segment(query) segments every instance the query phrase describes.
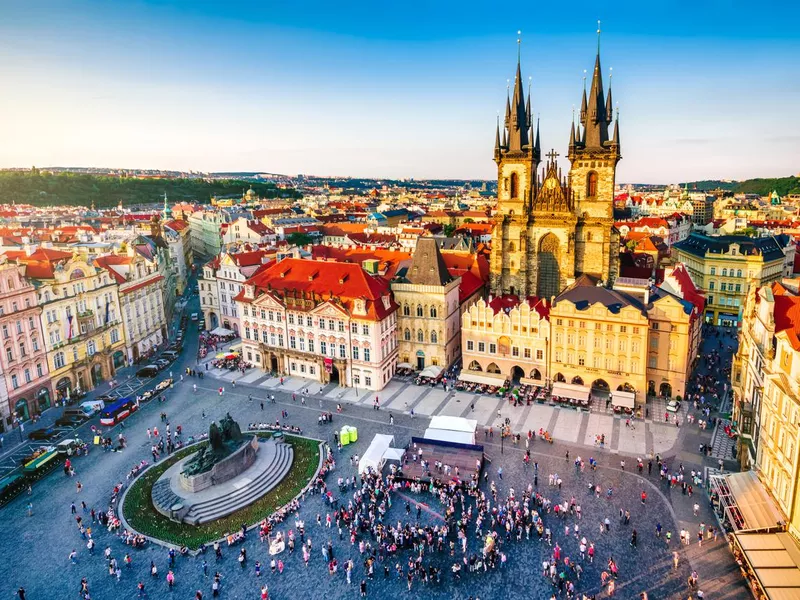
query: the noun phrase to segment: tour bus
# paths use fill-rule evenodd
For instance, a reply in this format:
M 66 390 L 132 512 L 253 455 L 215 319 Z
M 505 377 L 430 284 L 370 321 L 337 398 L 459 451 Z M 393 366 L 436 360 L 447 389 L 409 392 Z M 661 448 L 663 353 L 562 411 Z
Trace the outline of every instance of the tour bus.
M 137 410 L 136 401 L 130 398 L 123 398 L 113 403 L 108 405 L 102 410 L 101 415 L 100 424 L 107 426 L 112 426 L 118 424 Z

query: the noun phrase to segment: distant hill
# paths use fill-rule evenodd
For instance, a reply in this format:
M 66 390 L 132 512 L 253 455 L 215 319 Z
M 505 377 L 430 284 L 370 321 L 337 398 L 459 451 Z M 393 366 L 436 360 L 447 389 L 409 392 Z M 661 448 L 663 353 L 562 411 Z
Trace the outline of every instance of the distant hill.
M 800 194 L 800 178 L 793 176 L 788 177 L 768 179 L 751 179 L 739 183 L 734 191 L 740 193 L 756 193 L 762 196 L 770 194 L 773 190 L 777 191 L 779 196 L 785 196 L 791 194 Z
M 769 195 L 774 189 L 781 196 L 792 194 L 800 194 L 800 178 L 793 176 L 779 178 L 760 178 L 738 181 L 705 180 L 692 182 L 688 182 L 687 186 L 690 191 L 696 190 L 701 191 L 723 190 L 738 193 L 751 193 L 763 196 Z
M 294 198 L 302 196 L 294 190 L 279 189 L 272 183 L 251 183 L 233 179 L 208 181 L 200 179 L 183 179 L 135 178 L 68 173 L 45 174 L 34 171 L 0 171 L 0 204 L 30 204 L 36 206 L 68 205 L 89 207 L 93 202 L 98 209 L 115 207 L 121 199 L 124 206 L 129 206 L 161 202 L 166 191 L 170 203 L 185 201 L 207 203 L 212 196 L 238 196 L 252 186 L 260 198 L 290 197 Z
M 697 181 L 685 183 L 681 183 L 680 186 L 682 189 L 685 185 L 689 191 L 706 191 L 719 190 L 734 191 L 740 182 L 732 181 L 728 180 L 724 181 L 720 180 L 700 180 L 702 181 Z

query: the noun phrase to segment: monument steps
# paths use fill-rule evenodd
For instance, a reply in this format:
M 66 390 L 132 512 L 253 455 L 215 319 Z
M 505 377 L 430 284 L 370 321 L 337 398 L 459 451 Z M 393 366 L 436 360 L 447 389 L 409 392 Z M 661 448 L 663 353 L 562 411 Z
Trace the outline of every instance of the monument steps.
M 221 497 L 192 505 L 183 517 L 184 522 L 195 525 L 203 523 L 223 517 L 249 505 L 257 499 L 267 493 L 282 481 L 292 466 L 293 460 L 293 448 L 285 443 L 277 443 L 276 450 L 269 464 L 259 475 L 245 485 Z M 153 499 L 157 498 L 155 486 L 153 492 Z M 174 494 L 167 488 L 169 494 Z M 165 493 L 165 500 L 169 497 Z

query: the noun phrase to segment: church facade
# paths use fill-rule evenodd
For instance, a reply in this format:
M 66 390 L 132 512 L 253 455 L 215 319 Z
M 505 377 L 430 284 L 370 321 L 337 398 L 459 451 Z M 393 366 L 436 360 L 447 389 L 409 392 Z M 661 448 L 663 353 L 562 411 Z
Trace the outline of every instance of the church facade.
M 492 235 L 491 288 L 495 295 L 535 296 L 551 300 L 583 273 L 594 277 L 610 287 L 618 275 L 618 253 L 619 235 L 613 226 L 613 206 L 616 166 L 621 158 L 618 120 L 613 120 L 611 90 L 604 91 L 599 54 L 597 54 L 589 93 L 584 88 L 579 124 L 572 123 L 567 156 L 571 164 L 569 173 L 564 177 L 556 162 L 558 154 L 551 150 L 540 172 L 542 161 L 538 122 L 535 126 L 531 116 L 531 93 L 526 99 L 522 84 L 521 68 L 518 61 L 513 94 L 507 101 L 503 127 L 498 123 L 495 139 L 494 159 L 498 168 L 498 200 Z M 608 134 L 614 121 L 613 138 Z

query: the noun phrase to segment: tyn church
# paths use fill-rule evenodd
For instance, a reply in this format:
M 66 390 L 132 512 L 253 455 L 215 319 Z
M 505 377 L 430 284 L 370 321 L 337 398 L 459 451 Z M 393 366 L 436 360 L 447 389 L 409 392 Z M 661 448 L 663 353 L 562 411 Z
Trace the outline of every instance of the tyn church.
M 502 133 L 499 122 L 495 140 L 494 159 L 498 166 L 497 209 L 492 233 L 493 249 L 491 256 L 491 288 L 494 295 L 536 296 L 550 300 L 583 274 L 592 275 L 610 287 L 618 275 L 619 233 L 613 228 L 613 202 L 616 166 L 621 157 L 618 118 L 614 121 L 613 138 L 608 135 L 613 118 L 611 89 L 604 93 L 598 48 L 589 94 L 584 87 L 579 124 L 572 124 L 567 155 L 571 165 L 568 176 L 564 179 L 556 161 L 558 154 L 553 151 L 547 154 L 545 166 L 539 170 L 542 160 L 538 124 L 532 119 L 530 90 L 525 98 L 519 59 L 517 66 L 513 95 L 507 101 Z

